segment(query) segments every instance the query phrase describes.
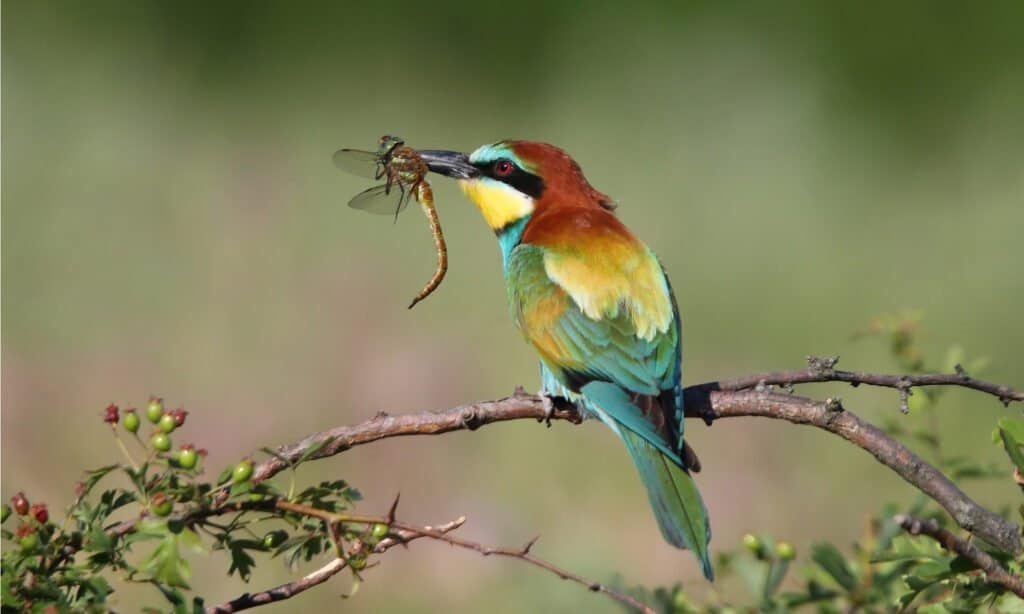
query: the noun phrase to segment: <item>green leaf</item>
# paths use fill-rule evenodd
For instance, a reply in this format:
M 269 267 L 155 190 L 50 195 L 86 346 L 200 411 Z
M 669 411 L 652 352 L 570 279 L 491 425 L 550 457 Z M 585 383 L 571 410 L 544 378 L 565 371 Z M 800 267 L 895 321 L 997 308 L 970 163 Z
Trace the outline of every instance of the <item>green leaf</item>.
M 88 552 L 108 552 L 114 549 L 114 539 L 107 534 L 101 527 L 96 526 L 88 533 L 84 543 L 83 549 Z
M 219 474 L 215 483 L 219 486 L 223 485 L 230 481 L 232 477 L 234 469 L 234 465 L 229 465 Z
M 100 603 L 105 602 L 106 596 L 113 592 L 113 589 L 104 577 L 100 575 L 93 575 L 82 581 L 81 586 L 89 591 L 96 597 L 96 601 Z
M 1024 422 L 1009 418 L 1004 418 L 998 421 L 1002 443 L 1009 457 L 1019 471 L 1024 472 L 1024 441 Z
M 333 442 L 337 437 L 328 437 L 314 444 L 304 452 L 304 454 L 293 464 L 296 466 L 305 462 L 318 453 L 326 446 Z
M 917 566 L 914 570 L 915 575 L 932 580 L 944 578 L 953 573 L 950 567 L 951 559 L 943 559 L 929 561 Z
M 934 577 L 926 578 L 914 575 L 908 575 L 903 579 L 908 588 L 915 592 L 919 592 L 929 587 L 940 580 Z
M 196 532 L 188 528 L 184 528 L 176 533 L 179 545 L 196 554 L 206 554 L 207 550 L 199 536 Z
M 288 458 L 284 456 L 276 451 L 268 447 L 261 447 L 260 450 L 266 454 L 273 457 L 277 459 L 286 465 L 286 466 L 291 467 L 291 463 Z
M 825 541 L 812 546 L 811 559 L 824 569 L 839 585 L 849 592 L 853 592 L 857 587 L 857 579 L 844 558 L 835 546 Z
M 83 488 L 81 497 L 84 499 L 91 491 L 99 481 L 112 471 L 118 468 L 120 465 L 116 464 L 112 464 L 96 469 L 90 470 L 85 473 L 85 479 L 82 480 Z
M 262 542 L 254 540 L 232 540 L 228 539 L 226 545 L 231 557 L 231 564 L 228 572 L 230 576 L 237 571 L 240 577 L 247 582 L 250 579 L 252 570 L 255 565 L 255 559 L 245 550 L 262 550 L 263 547 Z
M 807 604 L 832 600 L 840 595 L 837 591 L 824 588 L 821 584 L 814 580 L 810 580 L 807 585 L 806 593 L 783 593 L 780 597 L 785 606 L 791 608 L 795 608 Z
M 897 600 L 897 605 L 900 610 L 905 610 L 916 597 L 919 593 L 919 591 L 911 591 L 900 596 Z
M 132 483 L 140 494 L 146 493 L 146 474 L 148 470 L 148 463 L 144 463 L 139 469 L 138 471 L 128 467 L 123 467 L 123 471 L 127 474 Z
M 1024 421 L 1015 418 L 1005 417 L 998 421 L 998 425 L 1001 430 L 1010 434 L 1017 442 L 1024 442 Z
M 181 558 L 177 548 L 178 542 L 177 536 L 169 534 L 139 566 L 146 575 L 156 581 L 171 587 L 189 588 L 188 581 L 191 576 L 191 568 L 187 561 Z

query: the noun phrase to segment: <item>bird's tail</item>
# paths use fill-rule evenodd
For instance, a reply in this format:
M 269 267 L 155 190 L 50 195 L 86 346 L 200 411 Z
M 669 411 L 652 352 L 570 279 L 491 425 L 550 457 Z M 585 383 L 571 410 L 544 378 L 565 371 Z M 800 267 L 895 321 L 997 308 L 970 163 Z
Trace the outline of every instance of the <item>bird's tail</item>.
M 705 577 L 713 582 L 714 576 L 709 554 L 710 529 L 707 512 L 695 483 L 688 471 L 680 466 L 641 436 L 625 427 L 620 427 L 619 432 L 648 492 L 649 500 L 662 534 L 666 541 L 677 547 L 691 550 L 698 557 Z
M 707 580 L 713 581 L 713 571 L 709 555 L 710 527 L 706 508 L 683 459 L 673 446 L 664 440 L 663 435 L 621 388 L 609 382 L 595 381 L 582 387 L 584 405 L 595 411 L 598 416 L 620 436 L 633 460 L 648 492 L 649 500 L 664 538 L 669 544 L 695 552 Z M 687 456 L 696 459 L 691 450 Z

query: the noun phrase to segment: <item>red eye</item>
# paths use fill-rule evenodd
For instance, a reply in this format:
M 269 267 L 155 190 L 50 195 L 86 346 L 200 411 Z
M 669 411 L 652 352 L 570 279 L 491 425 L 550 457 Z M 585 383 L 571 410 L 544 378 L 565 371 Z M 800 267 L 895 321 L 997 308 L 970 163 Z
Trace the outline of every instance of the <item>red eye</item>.
M 498 177 L 507 177 L 513 172 L 514 166 L 512 162 L 506 159 L 502 159 L 495 162 L 494 167 L 494 174 Z

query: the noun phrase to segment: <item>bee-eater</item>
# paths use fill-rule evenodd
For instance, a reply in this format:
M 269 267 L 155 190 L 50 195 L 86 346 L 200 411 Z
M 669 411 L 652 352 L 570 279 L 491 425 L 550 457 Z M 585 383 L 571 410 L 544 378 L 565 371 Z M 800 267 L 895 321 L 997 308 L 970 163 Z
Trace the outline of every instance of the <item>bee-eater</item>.
M 710 533 L 707 512 L 690 472 L 699 470 L 699 461 L 683 439 L 680 319 L 671 286 L 656 255 L 615 216 L 613 201 L 590 185 L 578 165 L 565 151 L 548 144 L 524 141 L 502 141 L 476 149 L 472 154 L 435 150 L 420 151 L 431 170 L 456 179 L 497 237 L 501 252 L 510 310 L 524 337 L 540 355 L 543 394 L 572 400 L 586 414 L 594 414 L 620 437 L 637 467 L 664 539 L 675 546 L 695 552 L 707 579 L 714 579 L 708 552 Z

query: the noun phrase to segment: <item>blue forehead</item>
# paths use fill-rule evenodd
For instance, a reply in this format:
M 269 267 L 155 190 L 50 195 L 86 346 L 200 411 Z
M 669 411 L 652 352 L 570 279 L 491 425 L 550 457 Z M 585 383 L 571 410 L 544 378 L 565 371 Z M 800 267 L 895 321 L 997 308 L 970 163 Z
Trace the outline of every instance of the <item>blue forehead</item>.
M 535 170 L 532 165 L 528 165 L 521 158 L 517 156 L 511 145 L 505 141 L 495 143 L 481 146 L 469 155 L 469 159 L 472 164 L 488 164 L 503 158 L 511 160 L 520 168 L 531 172 Z

